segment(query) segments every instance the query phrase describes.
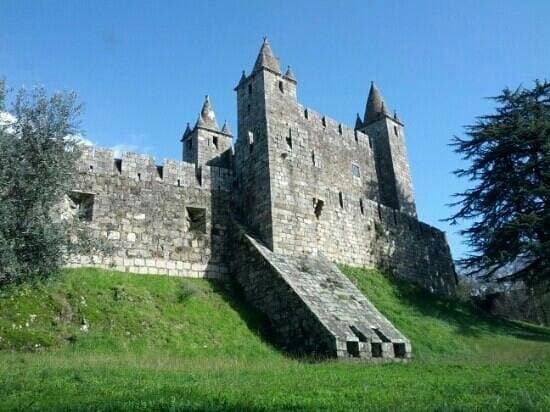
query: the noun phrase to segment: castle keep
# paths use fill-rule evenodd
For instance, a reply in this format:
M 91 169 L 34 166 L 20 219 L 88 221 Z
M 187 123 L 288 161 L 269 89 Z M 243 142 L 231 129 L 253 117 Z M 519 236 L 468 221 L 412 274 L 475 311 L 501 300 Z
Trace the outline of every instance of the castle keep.
M 117 160 L 111 151 L 96 148 L 86 150 L 81 158 L 74 190 L 70 196 L 74 208 L 79 207 L 92 232 L 110 241 L 113 251 L 105 256 L 82 256 L 73 258 L 72 265 L 95 265 L 139 273 L 218 278 L 234 278 L 240 283 L 249 302 L 268 317 L 280 343 L 293 352 L 318 354 L 323 356 L 397 359 L 411 357 L 411 343 L 383 316 L 339 270 L 334 263 L 371 267 L 382 266 L 396 275 L 441 293 L 451 292 L 456 282 L 449 248 L 442 232 L 418 220 L 405 144 L 405 126 L 395 113 L 391 114 L 376 85 L 371 84 L 364 115 L 352 129 L 297 102 L 298 81 L 289 67 L 284 74 L 268 43 L 265 39 L 250 74 L 243 73 L 235 89 L 237 96 L 238 126 L 236 144 L 227 123 L 219 127 L 210 98 L 206 98 L 197 121 L 192 127 L 188 124 L 182 138 L 182 161 L 168 160 L 157 166 L 151 157 L 128 153 Z

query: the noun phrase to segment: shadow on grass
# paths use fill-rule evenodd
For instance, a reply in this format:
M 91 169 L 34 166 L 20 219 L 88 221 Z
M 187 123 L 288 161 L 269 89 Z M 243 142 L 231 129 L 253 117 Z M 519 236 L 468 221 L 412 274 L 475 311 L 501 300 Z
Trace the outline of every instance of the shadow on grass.
M 269 319 L 251 305 L 247 303 L 243 292 L 239 284 L 234 280 L 224 281 L 208 279 L 213 291 L 219 295 L 234 311 L 236 311 L 252 333 L 259 337 L 262 342 L 272 347 L 281 353 L 285 350 L 277 344 L 276 337 L 272 329 Z
M 462 335 L 475 337 L 487 333 L 503 335 L 512 335 L 517 338 L 545 342 L 550 342 L 550 329 L 521 322 L 513 321 L 491 315 L 470 303 L 461 302 L 455 299 L 432 294 L 418 286 L 389 275 L 385 275 L 390 281 L 399 298 L 406 304 L 411 306 L 425 316 L 440 319 L 455 326 Z

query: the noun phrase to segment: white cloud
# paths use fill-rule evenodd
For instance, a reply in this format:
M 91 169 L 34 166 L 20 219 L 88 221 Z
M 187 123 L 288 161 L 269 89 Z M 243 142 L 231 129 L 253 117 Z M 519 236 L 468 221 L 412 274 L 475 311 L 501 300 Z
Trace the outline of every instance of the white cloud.
M 77 135 L 69 135 L 64 138 L 67 140 L 71 140 L 75 143 L 84 146 L 91 147 L 95 146 L 95 143 L 90 140 L 85 138 L 80 134 L 75 134 Z
M 142 148 L 138 145 L 134 144 L 121 143 L 108 148 L 114 152 L 114 156 L 118 158 L 122 157 L 123 153 L 131 152 L 132 153 L 149 154 L 147 153 L 151 151 L 151 147 L 146 147 Z
M 6 127 L 5 130 L 6 133 L 13 134 L 15 130 L 10 126 L 12 125 L 16 122 L 17 118 L 8 112 L 0 112 L 0 127 Z

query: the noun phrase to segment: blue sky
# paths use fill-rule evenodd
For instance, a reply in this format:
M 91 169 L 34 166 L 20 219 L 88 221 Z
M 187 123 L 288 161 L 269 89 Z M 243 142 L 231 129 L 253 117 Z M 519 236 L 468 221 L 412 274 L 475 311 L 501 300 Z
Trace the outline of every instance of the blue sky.
M 298 80 L 298 99 L 306 106 L 353 126 L 356 112 L 363 113 L 370 82 L 375 79 L 390 109 L 396 109 L 405 123 L 409 156 L 420 219 L 447 231 L 454 258 L 466 252 L 456 229 L 438 220 L 451 214 L 446 206 L 452 193 L 462 190 L 468 182 L 457 180 L 450 172 L 462 164 L 448 145 L 452 135 L 463 134 L 463 126 L 472 122 L 476 116 L 490 112 L 494 105 L 484 97 L 495 95 L 505 86 L 531 85 L 534 78 L 547 78 L 550 65 L 550 1 L 310 1 L 275 2 L 261 1 L 224 2 L 220 1 L 84 1 L 0 0 L 0 72 L 13 88 L 43 84 L 50 90 L 76 90 L 86 107 L 82 125 L 88 138 L 101 146 L 121 146 L 150 153 L 160 162 L 165 158 L 179 158 L 181 151 L 179 139 L 187 121 L 194 122 L 205 94 L 210 94 L 220 123 L 226 118 L 236 131 L 236 98 L 233 90 L 242 70 L 250 71 L 264 35 L 268 37 L 283 66 L 290 64 Z

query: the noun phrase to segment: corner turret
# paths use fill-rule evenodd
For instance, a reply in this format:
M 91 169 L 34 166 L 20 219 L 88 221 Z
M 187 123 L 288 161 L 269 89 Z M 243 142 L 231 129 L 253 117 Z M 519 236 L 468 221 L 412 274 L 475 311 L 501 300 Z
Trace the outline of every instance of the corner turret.
M 232 135 L 226 122 L 224 128 L 220 131 L 212 104 L 208 95 L 206 95 L 201 111 L 193 129 L 191 130 L 188 122 L 186 131 L 185 131 L 181 140 L 183 145 L 182 158 L 185 162 L 194 163 L 198 166 L 205 164 L 223 167 L 228 167 L 230 158 L 229 154 L 231 151 Z
M 372 138 L 379 189 L 380 202 L 385 205 L 416 217 L 416 208 L 412 186 L 412 180 L 407 155 L 405 141 L 404 126 L 396 114 L 392 117 L 388 108 L 377 86 L 372 81 L 367 100 L 363 122 L 359 129 L 367 134 Z M 359 117 L 356 123 L 356 128 L 360 121 Z

